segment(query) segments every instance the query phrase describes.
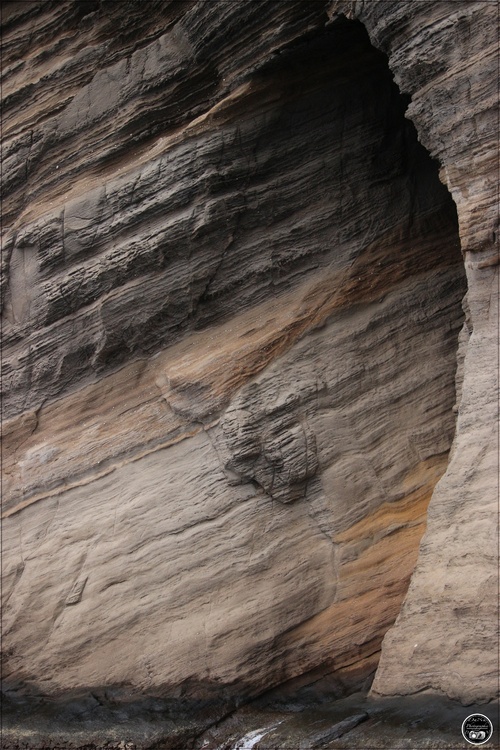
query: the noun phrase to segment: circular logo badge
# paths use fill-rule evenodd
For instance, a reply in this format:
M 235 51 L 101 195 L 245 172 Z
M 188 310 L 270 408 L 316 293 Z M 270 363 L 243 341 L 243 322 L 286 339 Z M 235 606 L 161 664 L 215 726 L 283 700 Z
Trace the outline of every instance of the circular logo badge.
M 481 714 L 472 714 L 465 719 L 462 725 L 462 734 L 465 740 L 471 744 L 476 745 L 480 745 L 486 743 L 491 737 L 493 733 L 493 728 L 492 723 L 489 718 Z

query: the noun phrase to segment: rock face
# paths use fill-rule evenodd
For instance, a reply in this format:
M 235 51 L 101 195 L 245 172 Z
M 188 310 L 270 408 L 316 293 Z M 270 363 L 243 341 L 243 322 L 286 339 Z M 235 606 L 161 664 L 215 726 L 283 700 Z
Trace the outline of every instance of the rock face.
M 361 684 L 377 667 L 383 637 L 390 626 L 373 690 L 382 695 L 431 689 L 464 700 L 493 697 L 495 686 L 496 486 L 494 416 L 497 297 L 494 112 L 495 7 L 484 3 L 271 1 L 259 3 L 149 1 L 146 14 L 141 4 L 51 2 L 11 3 L 2 8 L 4 57 L 3 234 L 3 509 L 4 679 L 8 695 L 56 696 L 82 693 L 102 696 L 241 700 L 291 680 L 331 675 L 341 691 Z M 419 553 L 429 499 L 445 470 L 429 508 L 427 533 Z
M 461 243 L 467 275 L 466 321 L 462 331 L 459 358 L 459 403 L 456 437 L 447 472 L 438 485 L 428 512 L 428 529 L 419 554 L 419 560 L 406 601 L 395 627 L 387 636 L 373 691 L 384 694 L 412 693 L 430 688 L 466 702 L 485 701 L 498 695 L 499 633 L 498 603 L 499 419 L 499 201 L 498 125 L 493 113 L 498 111 L 499 95 L 491 81 L 498 80 L 499 26 L 498 3 L 418 3 L 419 13 L 409 17 L 404 3 L 356 4 L 351 11 L 369 27 L 373 43 L 388 53 L 390 66 L 401 89 L 413 95 L 407 114 L 416 125 L 421 141 L 442 165 L 441 177 L 450 189 L 458 209 Z M 398 33 L 407 22 L 406 34 Z M 334 11 L 346 10 L 337 4 Z

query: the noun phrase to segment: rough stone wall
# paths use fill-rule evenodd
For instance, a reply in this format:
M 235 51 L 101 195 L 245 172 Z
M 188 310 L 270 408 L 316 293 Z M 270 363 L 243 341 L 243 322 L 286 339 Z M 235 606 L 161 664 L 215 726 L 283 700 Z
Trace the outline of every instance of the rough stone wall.
M 332 12 L 345 11 L 365 22 L 373 43 L 388 54 L 390 67 L 401 90 L 412 95 L 408 111 L 422 142 L 442 166 L 441 176 L 457 204 L 461 242 L 468 282 L 467 315 L 460 344 L 466 360 L 460 370 L 457 431 L 450 464 L 433 497 L 428 513 L 428 527 L 406 601 L 395 627 L 387 636 L 373 689 L 380 694 L 408 693 L 431 688 L 464 701 L 487 700 L 498 694 L 499 635 L 498 630 L 499 396 L 499 203 L 500 165 L 498 147 L 498 123 L 499 7 L 497 2 L 418 2 L 409 14 L 406 2 L 356 3 L 332 5 Z
M 454 432 L 456 349 L 465 284 L 454 207 L 409 122 L 382 55 L 370 47 L 362 22 L 412 100 L 408 111 L 424 144 L 438 159 L 457 206 L 469 283 L 468 340 L 461 334 L 465 361 L 453 460 L 433 499 L 430 526 L 406 604 L 388 639 L 373 689 L 382 694 L 434 688 L 465 699 L 492 694 L 493 660 L 474 676 L 477 628 L 492 653 L 494 615 L 487 595 L 475 600 L 467 565 L 486 594 L 494 583 L 494 455 L 491 444 L 494 340 L 492 171 L 494 167 L 492 113 L 493 20 L 476 23 L 475 3 L 329 3 L 156 2 L 128 4 L 37 2 L 3 6 L 4 84 L 3 336 L 4 440 L 4 638 L 6 687 L 45 693 L 123 688 L 138 694 L 206 696 L 223 688 L 246 696 L 319 668 L 346 685 L 358 684 L 378 663 L 381 640 L 397 616 L 414 567 L 431 491 L 445 469 Z M 413 653 L 414 633 L 433 633 Z M 469 532 L 472 506 L 478 531 Z

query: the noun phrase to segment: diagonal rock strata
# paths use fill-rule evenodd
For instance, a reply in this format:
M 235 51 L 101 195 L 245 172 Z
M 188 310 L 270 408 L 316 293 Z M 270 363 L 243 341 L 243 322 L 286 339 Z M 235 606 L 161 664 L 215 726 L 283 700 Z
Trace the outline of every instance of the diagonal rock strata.
M 434 496 L 429 528 L 406 604 L 388 642 L 373 688 L 380 694 L 433 688 L 466 699 L 462 683 L 437 658 L 444 632 L 415 657 L 405 652 L 415 629 L 426 630 L 429 580 L 445 548 L 451 572 L 438 604 L 464 624 L 470 615 L 458 591 L 465 562 L 457 562 L 460 517 L 453 493 L 473 504 L 477 486 L 486 492 L 483 525 L 492 499 L 494 461 L 490 452 L 494 294 L 490 285 L 497 270 L 490 247 L 491 210 L 483 171 L 491 167 L 485 123 L 482 147 L 466 147 L 468 118 L 452 119 L 443 91 L 466 92 L 465 53 L 478 56 L 477 36 L 463 32 L 458 48 L 449 49 L 449 28 L 469 29 L 474 15 L 461 2 L 452 13 L 440 4 L 290 2 L 253 5 L 152 2 L 150 13 L 118 17 L 114 8 L 63 3 L 5 10 L 6 68 L 5 185 L 8 191 L 3 221 L 4 561 L 6 689 L 56 696 L 107 689 L 177 701 L 210 700 L 214 690 L 229 704 L 310 673 L 334 674 L 342 691 L 361 685 L 377 666 L 383 637 L 398 615 L 415 566 L 431 494 L 447 466 L 458 408 L 458 428 L 451 463 Z M 491 96 L 482 96 L 489 51 L 479 62 L 476 119 L 487 118 Z M 466 254 L 469 311 L 461 337 L 458 401 L 454 387 L 466 281 L 460 242 Z M 459 212 L 442 183 L 405 112 L 415 120 L 419 138 L 440 163 Z M 476 577 L 493 585 L 491 550 L 484 548 Z M 491 695 L 492 665 L 484 688 L 475 674 L 470 693 Z M 475 637 L 491 643 L 491 607 Z M 387 57 L 410 106 L 394 85 L 385 56 L 371 45 L 366 31 Z M 469 440 L 478 443 L 477 473 L 470 474 Z M 38 32 L 41 48 L 26 54 L 28 37 Z M 397 663 L 401 653 L 410 667 L 403 677 Z M 467 629 L 452 658 L 471 637 Z M 417 64 L 413 44 L 426 52 Z

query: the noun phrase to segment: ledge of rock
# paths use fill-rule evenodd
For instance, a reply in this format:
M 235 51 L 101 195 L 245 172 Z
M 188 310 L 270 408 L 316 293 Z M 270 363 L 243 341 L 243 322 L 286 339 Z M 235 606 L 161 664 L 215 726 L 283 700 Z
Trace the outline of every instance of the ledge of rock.
M 496 8 L 489 2 L 351 2 L 322 0 L 249 3 L 164 0 L 128 3 L 36 1 L 3 5 L 3 218 L 2 231 L 3 431 L 3 678 L 9 706 L 67 705 L 71 721 L 107 710 L 134 717 L 160 710 L 198 722 L 196 732 L 239 704 L 271 688 L 333 679 L 339 695 L 369 684 L 376 670 L 373 695 L 404 695 L 430 690 L 466 702 L 490 700 L 496 692 L 497 531 L 493 524 L 498 476 L 494 419 L 497 388 L 498 222 L 493 187 L 496 177 Z M 196 733 L 189 723 L 179 742 Z

